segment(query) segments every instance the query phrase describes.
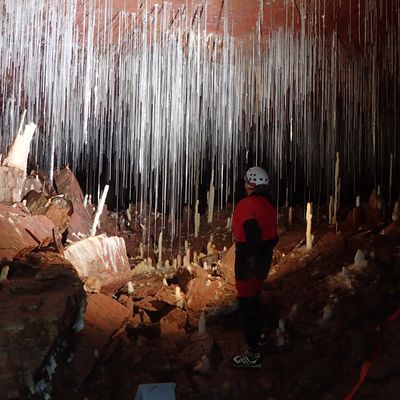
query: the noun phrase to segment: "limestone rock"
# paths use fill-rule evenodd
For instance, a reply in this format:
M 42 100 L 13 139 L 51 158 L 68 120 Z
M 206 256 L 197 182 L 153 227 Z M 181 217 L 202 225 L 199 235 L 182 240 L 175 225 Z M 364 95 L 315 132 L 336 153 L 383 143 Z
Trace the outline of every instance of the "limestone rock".
M 81 279 L 85 279 L 89 276 L 96 279 L 100 284 L 100 289 L 101 293 L 109 295 L 116 291 L 128 282 L 131 278 L 131 273 L 125 247 L 125 243 L 123 239 L 118 237 L 106 237 L 104 234 L 99 236 L 90 237 L 72 244 L 64 250 L 64 257 L 72 263 Z
M 187 313 L 179 308 L 175 308 L 160 320 L 160 326 L 162 334 L 185 334 L 185 329 L 187 318 Z
M 4 204 L 0 204 L 0 259 L 5 258 L 12 259 L 17 255 L 25 254 L 34 249 L 41 246 L 45 246 L 49 244 L 53 241 L 53 230 L 55 227 L 51 220 L 44 216 L 31 216 L 24 212 L 20 208 L 9 206 Z
M 79 241 L 83 237 L 89 236 L 89 232 L 92 224 L 92 218 L 83 204 L 84 196 L 77 180 L 72 171 L 67 167 L 54 173 L 54 182 L 58 194 L 62 194 L 68 200 L 72 201 L 73 211 L 69 224 L 68 231 L 68 241 L 73 242 Z
M 56 189 L 58 194 L 63 194 L 67 199 L 72 200 L 79 200 L 83 205 L 84 196 L 79 184 L 76 178 L 71 170 L 67 167 L 55 172 L 54 175 L 54 181 Z
M 60 344 L 75 335 L 74 327 L 79 319 L 80 311 L 85 304 L 85 295 L 81 283 L 73 270 L 58 265 L 49 267 L 46 280 L 36 279 L 38 266 L 30 269 L 28 265 L 24 266 L 22 275 L 11 263 L 8 283 L 0 291 L 0 301 L 2 305 L 0 309 L 0 399 L 28 398 L 36 392 L 45 393 L 48 388 L 52 374 L 57 366 Z
M 26 205 L 32 215 L 44 215 L 52 221 L 58 229 L 61 234 L 67 229 L 73 210 L 72 202 L 63 198 L 62 196 L 50 197 L 34 191 L 30 191 L 25 198 L 27 202 Z
M 82 383 L 91 372 L 99 360 L 101 356 L 111 342 L 113 335 L 117 333 L 120 329 L 124 328 L 130 317 L 130 313 L 128 309 L 116 301 L 109 297 L 102 294 L 94 294 L 87 297 L 87 308 L 84 317 L 85 324 L 83 331 L 79 335 L 74 358 L 71 367 L 75 373 L 73 374 L 75 383 Z
M 25 171 L 18 169 L 19 168 L 4 166 L 0 165 L 0 202 L 12 203 L 13 202 L 19 202 L 21 199 L 21 195 L 23 188 L 25 177 Z

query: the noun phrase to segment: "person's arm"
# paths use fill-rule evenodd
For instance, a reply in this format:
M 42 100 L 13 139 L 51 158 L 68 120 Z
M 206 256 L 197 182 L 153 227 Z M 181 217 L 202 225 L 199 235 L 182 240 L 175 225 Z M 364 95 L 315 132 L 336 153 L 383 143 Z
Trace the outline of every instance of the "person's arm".
M 246 241 L 250 244 L 258 244 L 261 242 L 262 236 L 261 228 L 255 219 L 248 219 L 243 223 L 244 233 L 245 231 Z

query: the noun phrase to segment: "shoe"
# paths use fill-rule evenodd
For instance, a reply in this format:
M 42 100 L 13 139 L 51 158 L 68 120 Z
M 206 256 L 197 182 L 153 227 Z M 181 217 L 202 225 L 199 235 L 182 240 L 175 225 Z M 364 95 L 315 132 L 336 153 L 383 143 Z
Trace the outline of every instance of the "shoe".
M 237 368 L 261 368 L 262 365 L 260 353 L 256 353 L 246 352 L 248 353 L 241 354 L 236 356 L 232 358 L 232 365 Z

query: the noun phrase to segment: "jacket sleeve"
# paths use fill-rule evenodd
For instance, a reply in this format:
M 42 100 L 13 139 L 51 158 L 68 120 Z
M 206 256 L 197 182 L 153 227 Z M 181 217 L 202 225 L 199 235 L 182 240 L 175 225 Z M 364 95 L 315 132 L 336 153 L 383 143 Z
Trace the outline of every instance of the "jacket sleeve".
M 249 219 L 245 221 L 244 220 L 243 227 L 246 239 L 247 242 L 251 244 L 257 244 L 261 242 L 262 236 L 261 228 L 260 227 L 255 219 Z

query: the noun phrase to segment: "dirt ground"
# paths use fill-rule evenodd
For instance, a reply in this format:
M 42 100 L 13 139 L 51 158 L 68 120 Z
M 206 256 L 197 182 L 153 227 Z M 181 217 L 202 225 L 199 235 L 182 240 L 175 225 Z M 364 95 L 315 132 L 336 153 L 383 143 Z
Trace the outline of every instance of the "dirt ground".
M 134 294 L 123 289 L 112 298 L 130 310 L 129 320 L 103 344 L 95 365 L 78 381 L 70 364 L 66 363 L 58 368 L 54 379 L 53 397 L 57 399 L 133 399 L 140 383 L 175 382 L 177 399 L 218 399 L 319 400 L 344 399 L 356 384 L 364 361 L 370 359 L 379 343 L 380 349 L 354 399 L 397 399 L 400 388 L 400 319 L 386 320 L 400 307 L 400 233 L 397 224 L 389 229 L 375 218 L 375 214 L 365 209 L 362 216 L 352 209 L 337 227 L 322 222 L 313 228 L 314 242 L 312 250 L 307 250 L 304 245 L 305 227 L 301 212 L 292 226 L 280 224 L 280 240 L 274 251 L 273 266 L 263 288 L 262 295 L 265 312 L 265 333 L 268 341 L 262 352 L 263 363 L 261 370 L 237 370 L 230 366 L 231 357 L 246 350 L 239 315 L 236 308 L 234 287 L 226 272 L 233 264 L 233 253 L 223 251 L 231 247 L 232 237 L 226 226 L 230 212 L 221 213 L 211 225 L 202 221 L 199 239 L 186 236 L 192 253 L 206 253 L 210 235 L 221 260 L 213 265 L 213 258 L 209 259 L 209 270 L 205 272 L 200 261 L 172 272 L 160 269 L 133 276 Z M 132 230 L 119 233 L 126 238 L 127 250 L 133 265 L 138 262 L 139 237 Z M 95 315 L 92 328 L 96 326 L 96 317 L 100 320 L 116 312 L 104 303 Z M 76 352 L 73 365 L 84 365 L 90 355 L 82 350 Z M 198 327 L 202 310 L 207 318 L 205 334 Z M 185 299 L 181 305 L 172 294 L 178 291 Z M 91 336 L 86 328 L 78 339 L 78 343 L 85 343 L 85 334 Z M 359 248 L 365 257 L 355 262 L 355 256 Z M 165 256 L 177 254 L 177 248 L 166 245 L 172 249 Z M 102 228 L 107 230 L 107 221 L 103 221 Z M 110 222 L 110 230 L 114 229 L 116 223 Z

